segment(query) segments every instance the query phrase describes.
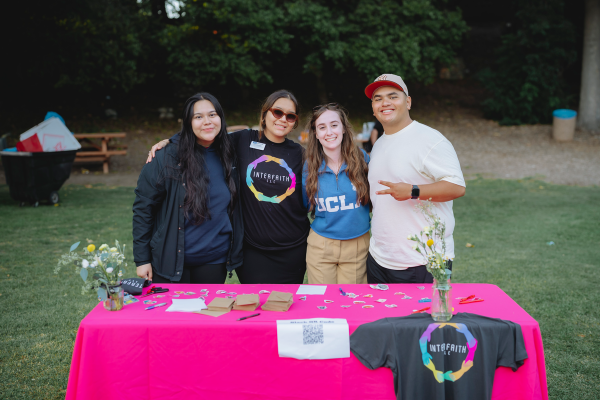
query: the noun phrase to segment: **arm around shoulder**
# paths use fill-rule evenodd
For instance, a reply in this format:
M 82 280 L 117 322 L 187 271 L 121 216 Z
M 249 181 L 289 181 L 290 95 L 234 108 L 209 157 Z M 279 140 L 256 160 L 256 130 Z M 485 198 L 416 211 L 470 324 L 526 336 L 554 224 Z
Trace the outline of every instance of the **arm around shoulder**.
M 150 242 L 152 235 L 156 213 L 164 198 L 165 192 L 165 187 L 161 180 L 163 160 L 159 159 L 152 163 L 146 164 L 142 170 L 135 191 L 136 196 L 133 206 L 133 218 L 132 223 L 133 245 L 134 262 L 138 266 L 150 263 L 152 258 L 151 253 Z

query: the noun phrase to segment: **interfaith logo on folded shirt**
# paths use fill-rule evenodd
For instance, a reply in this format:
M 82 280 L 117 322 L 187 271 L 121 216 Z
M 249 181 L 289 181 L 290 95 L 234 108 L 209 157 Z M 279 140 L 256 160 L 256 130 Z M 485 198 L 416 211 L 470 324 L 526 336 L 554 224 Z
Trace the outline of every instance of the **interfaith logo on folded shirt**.
M 429 325 L 419 340 L 424 366 L 433 372 L 435 378 L 440 384 L 446 380 L 454 382 L 461 378 L 473 365 L 473 361 L 478 342 L 464 324 L 456 323 L 434 323 Z M 466 354 L 464 361 L 462 361 L 461 368 L 456 371 L 448 371 L 444 372 L 437 370 L 434 364 L 432 353 L 438 355 L 448 356 L 452 359 L 459 355 Z M 442 329 L 445 327 L 452 327 L 464 336 L 466 343 L 449 343 L 445 341 L 441 343 L 433 343 L 432 334 L 436 329 Z

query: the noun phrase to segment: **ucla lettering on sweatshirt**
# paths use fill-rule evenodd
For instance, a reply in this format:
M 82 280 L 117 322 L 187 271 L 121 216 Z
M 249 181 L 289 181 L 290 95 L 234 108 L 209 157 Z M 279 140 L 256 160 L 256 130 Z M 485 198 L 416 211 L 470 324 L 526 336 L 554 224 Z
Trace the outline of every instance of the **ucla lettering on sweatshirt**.
M 319 171 L 319 188 L 316 198 L 315 218 L 311 225 L 312 229 L 320 235 L 330 239 L 341 240 L 347 240 L 359 237 L 370 230 L 370 216 L 369 205 L 357 204 L 357 191 L 346 173 L 347 165 L 343 163 L 337 176 L 324 162 Z M 306 189 L 306 181 L 308 174 L 307 165 L 305 161 L 302 177 L 302 189 L 304 204 L 308 209 L 309 205 Z M 369 156 L 363 151 L 367 165 L 370 160 Z

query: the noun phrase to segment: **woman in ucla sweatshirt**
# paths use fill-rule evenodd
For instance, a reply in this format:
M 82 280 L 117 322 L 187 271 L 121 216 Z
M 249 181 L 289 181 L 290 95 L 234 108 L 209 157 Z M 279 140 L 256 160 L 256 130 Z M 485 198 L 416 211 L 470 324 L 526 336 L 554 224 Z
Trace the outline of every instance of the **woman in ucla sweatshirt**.
M 306 258 L 309 284 L 350 284 L 367 283 L 366 274 L 366 262 L 370 238 L 370 208 L 368 176 L 368 168 L 369 156 L 353 143 L 353 131 L 346 114 L 335 102 L 313 108 L 313 115 L 307 127 L 308 132 L 307 159 L 304 165 L 302 181 L 304 201 L 313 219 L 309 235 Z

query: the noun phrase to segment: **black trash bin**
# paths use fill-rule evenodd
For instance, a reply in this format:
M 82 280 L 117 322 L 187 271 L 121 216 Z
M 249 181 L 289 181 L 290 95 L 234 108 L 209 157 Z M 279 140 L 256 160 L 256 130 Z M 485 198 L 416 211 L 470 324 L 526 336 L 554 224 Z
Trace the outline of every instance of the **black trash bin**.
M 41 201 L 47 200 L 51 205 L 59 202 L 58 190 L 69 177 L 76 154 L 76 150 L 71 151 L 49 152 L 10 152 L 0 151 L 3 166 L 7 183 L 9 187 L 11 197 L 15 200 L 20 202 L 21 206 L 28 202 L 35 206 Z

